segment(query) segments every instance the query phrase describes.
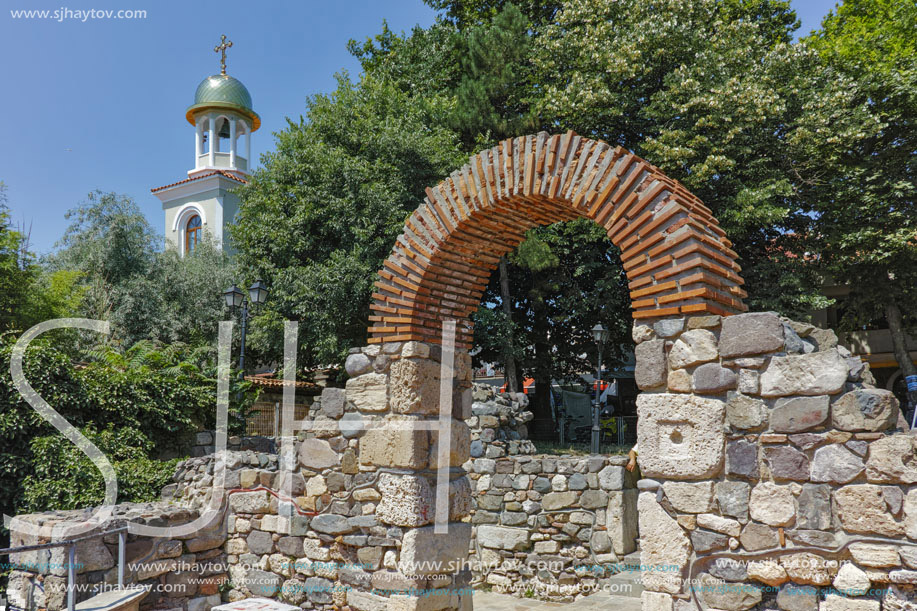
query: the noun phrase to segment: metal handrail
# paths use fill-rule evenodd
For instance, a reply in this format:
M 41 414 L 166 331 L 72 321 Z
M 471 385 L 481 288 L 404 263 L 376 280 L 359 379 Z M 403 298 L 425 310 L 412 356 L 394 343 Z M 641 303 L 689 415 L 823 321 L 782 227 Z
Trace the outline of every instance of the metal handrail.
M 68 572 L 67 595 L 67 611 L 74 611 L 75 606 L 76 582 L 76 570 L 75 563 L 76 545 L 81 542 L 104 537 L 113 534 L 118 534 L 118 590 L 124 589 L 124 567 L 126 538 L 128 531 L 127 525 L 104 532 L 87 535 L 63 541 L 32 545 L 6 548 L 0 549 L 0 557 L 19 553 L 64 547 L 68 547 Z

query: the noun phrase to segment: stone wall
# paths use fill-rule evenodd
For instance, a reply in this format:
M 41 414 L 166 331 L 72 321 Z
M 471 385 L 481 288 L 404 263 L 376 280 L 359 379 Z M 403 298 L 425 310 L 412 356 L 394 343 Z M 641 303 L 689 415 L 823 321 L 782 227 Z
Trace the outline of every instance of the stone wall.
M 527 423 L 534 419 L 534 414 L 527 410 L 529 399 L 525 393 L 499 393 L 497 388 L 489 385 L 475 384 L 472 389 L 472 416 L 465 421 L 469 427 L 471 435 L 470 454 L 472 458 L 484 457 L 490 459 L 523 454 L 534 454 L 536 450 L 534 445 L 528 438 Z
M 228 568 L 223 546 L 226 539 L 224 514 L 220 513 L 202 529 L 189 536 L 153 538 L 129 535 L 125 549 L 125 583 L 142 584 L 151 591 L 141 604 L 146 608 L 183 609 L 189 611 L 206 611 L 221 602 L 220 587 L 226 581 Z M 54 611 L 66 608 L 68 563 L 67 547 L 12 555 L 9 561 L 20 568 L 9 575 L 7 595 L 10 605 L 22 609 L 46 609 Z M 79 602 L 118 585 L 118 534 L 77 543 L 75 561 L 78 589 L 75 601 Z M 114 506 L 113 517 L 105 526 L 85 534 L 106 532 L 130 523 L 159 527 L 179 526 L 196 520 L 201 513 L 170 503 L 145 503 Z M 84 523 L 91 514 L 90 509 L 41 513 L 16 517 L 37 529 L 39 534 L 26 534 L 13 528 L 11 535 L 11 546 L 33 545 L 61 539 L 54 534 L 60 528 Z
M 271 595 L 306 609 L 334 609 L 346 605 L 355 610 L 469 608 L 471 595 L 464 589 L 471 577 L 466 565 L 471 535 L 471 493 L 462 465 L 469 459 L 470 431 L 464 420 L 471 417 L 470 357 L 465 352 L 455 353 L 453 391 L 445 418 L 440 419 L 440 352 L 437 346 L 411 342 L 369 347 L 352 353 L 346 363 L 350 378 L 345 389 L 325 389 L 296 439 L 276 441 L 293 452 L 281 455 L 248 449 L 186 460 L 179 467 L 172 484 L 163 491 L 163 502 L 146 508 L 125 507 L 126 515 L 153 521 L 191 519 L 212 500 L 216 461 L 225 460 L 227 496 L 216 534 L 206 533 L 212 547 L 202 551 L 224 556 L 221 591 L 225 600 Z M 434 534 L 435 494 L 441 428 L 451 440 L 446 459 L 448 481 L 448 533 Z M 150 579 L 184 579 L 201 557 L 187 541 L 166 539 L 168 551 L 189 562 L 177 573 L 170 564 L 159 577 L 128 576 L 128 581 L 154 585 Z M 184 595 L 166 599 L 148 598 L 143 605 L 206 611 L 220 600 L 216 595 L 198 596 L 200 584 L 187 582 Z M 81 572 L 82 580 L 111 582 L 113 571 L 109 561 Z M 39 587 L 37 574 L 16 576 L 24 596 Z M 42 521 L 71 519 L 54 514 L 39 514 L 20 518 Z M 59 596 L 46 604 L 53 611 L 60 608 Z M 137 538 L 138 545 L 154 545 L 150 539 Z M 30 542 L 21 537 L 13 545 Z
M 635 323 L 637 380 L 643 392 L 638 398 L 640 465 L 644 479 L 639 482 L 639 508 L 645 611 L 781 609 L 788 611 L 870 611 L 917 608 L 913 586 L 917 581 L 917 511 L 917 455 L 892 393 L 873 388 L 868 367 L 836 344 L 834 334 L 767 313 L 751 313 L 729 317 L 703 316 Z
M 623 469 L 627 458 L 598 456 L 582 457 L 536 455 L 495 459 L 475 458 L 470 467 L 475 507 L 471 519 L 473 526 L 471 563 L 474 584 L 486 583 L 498 591 L 522 596 L 561 600 L 571 600 L 597 579 L 615 572 L 619 557 L 636 550 L 637 520 L 637 493 L 634 476 Z

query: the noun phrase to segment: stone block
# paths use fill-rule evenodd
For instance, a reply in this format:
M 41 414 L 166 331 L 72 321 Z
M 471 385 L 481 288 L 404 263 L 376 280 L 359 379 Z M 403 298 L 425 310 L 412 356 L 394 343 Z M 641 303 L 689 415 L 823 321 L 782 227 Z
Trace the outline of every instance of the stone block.
M 658 336 L 662 338 L 673 338 L 683 331 L 685 324 L 685 318 L 672 318 L 658 321 L 653 324 L 653 329 Z
M 898 417 L 898 400 L 891 391 L 880 389 L 856 389 L 843 395 L 834 402 L 831 409 L 833 426 L 843 431 L 883 431 L 895 427 Z
M 730 392 L 727 397 L 726 406 L 726 422 L 735 429 L 754 430 L 759 428 L 767 422 L 767 407 L 764 401 L 736 392 Z
M 697 515 L 697 526 L 734 537 L 738 537 L 741 532 L 741 526 L 737 520 L 726 518 L 710 513 L 706 513 Z
M 402 546 L 399 561 L 399 570 L 406 575 L 452 574 L 468 556 L 471 536 L 471 524 L 458 522 L 448 523 L 448 532 L 444 534 L 435 534 L 432 526 L 406 530 L 402 540 Z
M 737 375 L 733 370 L 723 367 L 717 363 L 707 363 L 697 367 L 694 371 L 692 381 L 692 385 L 695 392 L 705 394 L 716 394 L 735 389 L 737 384 Z
M 625 471 L 624 467 L 616 465 L 607 465 L 599 471 L 598 476 L 599 486 L 604 490 L 619 490 L 623 489 L 625 482 Z
M 636 543 L 638 532 L 638 490 L 633 488 L 608 493 L 609 499 L 605 516 L 606 529 L 611 539 L 613 551 L 621 557 L 636 550 Z
M 687 327 L 689 330 L 694 329 L 714 329 L 720 327 L 721 323 L 722 317 L 718 315 L 704 315 L 702 316 L 692 316 L 687 319 Z
M 331 535 L 337 535 L 349 533 L 355 529 L 346 517 L 338 514 L 323 513 L 315 516 L 311 519 L 310 526 L 312 530 Z
M 688 395 L 679 395 L 667 393 L 644 394 L 637 397 L 637 409 L 641 424 L 638 428 L 638 441 L 640 449 L 640 465 L 642 473 L 648 477 L 664 477 L 668 479 L 700 479 L 712 477 L 720 472 L 722 468 L 725 436 L 723 428 L 725 412 L 725 403 L 719 400 Z
M 675 594 L 681 591 L 682 572 L 686 566 L 692 550 L 690 541 L 680 526 L 662 507 L 656 500 L 656 495 L 649 492 L 639 493 L 638 503 L 639 529 L 641 536 L 641 564 L 648 566 L 666 566 L 676 569 L 669 571 L 645 572 L 642 577 L 644 587 L 648 590 Z
M 272 553 L 274 544 L 272 536 L 269 532 L 259 530 L 255 530 L 250 533 L 246 539 L 247 545 L 251 553 L 259 555 L 263 555 Z
M 728 547 L 729 539 L 726 535 L 707 530 L 697 529 L 695 524 L 693 529 L 690 533 L 690 539 L 695 553 L 700 554 L 707 554 L 714 551 L 720 550 L 724 550 Z
M 281 576 L 273 573 L 261 570 L 252 570 L 247 573 L 244 581 L 244 585 L 254 596 L 270 598 L 275 596 L 279 591 L 281 586 L 282 580 Z
M 713 508 L 713 482 L 681 482 L 672 481 L 663 483 L 663 488 L 667 499 L 678 512 L 696 514 L 710 512 Z
M 804 453 L 790 446 L 772 446 L 764 448 L 764 453 L 774 479 L 779 480 L 805 481 L 809 479 L 809 459 Z
M 732 481 L 723 481 L 716 484 L 715 489 L 717 502 L 719 506 L 720 511 L 723 515 L 736 518 L 743 522 L 747 521 L 748 517 L 748 508 L 750 492 L 750 485 L 744 482 Z
M 317 471 L 334 467 L 340 464 L 340 455 L 331 446 L 328 441 L 323 439 L 312 438 L 303 440 L 300 447 L 299 456 L 299 462 L 305 468 Z
M 705 329 L 695 329 L 684 332 L 675 342 L 668 356 L 668 361 L 670 369 L 678 369 L 716 360 L 718 357 L 716 336 L 711 332 Z
M 476 540 L 479 545 L 486 548 L 507 550 L 508 551 L 523 551 L 529 548 L 530 544 L 530 538 L 529 531 L 524 528 L 507 527 L 492 525 L 482 525 L 477 528 Z
M 849 598 L 835 594 L 828 594 L 823 602 L 819 603 L 818 611 L 880 611 L 880 602 L 876 600 Z
M 360 440 L 360 462 L 365 465 L 402 468 L 421 469 L 427 466 L 429 454 L 429 437 L 427 431 L 415 429 L 416 420 L 405 417 L 397 417 L 385 421 L 384 426 L 369 429 Z
M 729 475 L 734 475 L 751 479 L 756 479 L 759 477 L 758 454 L 758 444 L 744 439 L 729 441 L 726 448 L 726 473 Z
M 647 390 L 663 386 L 666 382 L 666 372 L 665 339 L 655 339 L 643 342 L 637 345 L 635 349 L 636 364 L 635 369 L 635 382 L 641 390 Z
M 866 464 L 866 476 L 868 481 L 877 483 L 904 484 L 912 484 L 917 483 L 917 456 L 915 456 L 914 439 L 910 434 L 896 434 L 870 442 Z
M 720 355 L 724 358 L 733 358 L 782 351 L 784 346 L 784 331 L 782 323 L 774 313 L 748 313 L 722 318 L 719 346 Z
M 801 584 L 824 586 L 830 585 L 838 570 L 838 563 L 834 560 L 829 560 L 819 555 L 807 552 L 798 553 L 781 556 L 779 561 L 793 582 Z
M 785 583 L 789 579 L 785 569 L 774 559 L 766 559 L 758 561 L 749 561 L 747 568 L 747 578 L 764 583 L 773 587 L 777 587 Z M 713 572 L 711 566 L 711 573 Z
M 330 418 L 337 419 L 343 415 L 346 401 L 346 390 L 339 388 L 325 388 L 322 392 L 320 402 L 322 414 Z M 360 354 L 350 355 L 351 357 L 364 356 Z
M 794 583 L 790 583 L 783 586 L 778 593 L 776 600 L 778 607 L 785 611 L 815 611 L 819 603 L 818 596 L 818 589 L 811 586 L 792 584 Z
M 778 400 L 769 415 L 770 429 L 779 433 L 798 433 L 820 425 L 827 419 L 829 410 L 829 398 L 826 394 L 820 396 L 783 398 Z
M 652 326 L 647 324 L 634 321 L 632 329 L 632 338 L 635 344 L 639 344 L 643 342 L 655 338 L 655 332 Z
M 740 538 L 741 545 L 748 551 L 757 551 L 775 548 L 778 544 L 778 537 L 775 530 L 765 525 L 749 522 L 744 528 Z
M 262 491 L 244 492 L 236 493 L 229 496 L 230 505 L 234 513 L 239 514 L 263 514 L 270 511 L 270 501 L 271 497 L 267 491 L 261 490 Z
M 863 566 L 875 568 L 884 568 L 900 566 L 901 561 L 898 549 L 893 545 L 872 544 L 866 543 L 852 542 L 848 548 L 854 561 L 858 564 Z
M 403 358 L 392 364 L 390 374 L 390 403 L 393 411 L 406 414 L 438 414 L 440 401 L 440 364 L 432 360 L 424 358 Z
M 687 370 L 681 369 L 669 371 L 667 375 L 667 387 L 670 392 L 691 392 L 693 388 L 692 385 L 692 376 Z
M 835 349 L 829 351 L 798 355 L 778 356 L 772 357 L 769 364 L 760 377 L 761 395 L 765 397 L 782 397 L 796 395 L 813 396 L 838 393 L 843 389 L 847 380 L 848 372 L 846 361 Z
M 461 467 L 470 457 L 471 431 L 465 422 L 450 418 L 444 421 L 437 420 L 447 431 L 449 435 L 449 443 L 447 448 L 448 464 L 443 466 Z M 431 433 L 433 442 L 430 448 L 429 461 L 429 468 L 435 469 L 441 466 L 440 448 L 439 441 L 443 434 L 439 428 Z
M 348 379 L 346 383 L 346 391 L 347 399 L 355 405 L 360 411 L 377 413 L 386 411 L 389 407 L 388 396 L 388 376 L 380 373 L 367 373 L 356 377 Z
M 811 473 L 811 481 L 816 482 L 824 482 L 838 484 L 846 484 L 858 477 L 864 471 L 865 466 L 862 458 L 840 445 L 832 444 L 815 449 L 812 462 Z
M 358 611 L 388 611 L 390 602 L 389 598 L 382 596 L 353 589 L 349 589 L 346 594 L 346 598 L 348 606 Z
M 641 607 L 642 611 L 673 611 L 673 599 L 671 595 L 659 592 L 643 591 L 641 594 Z
M 544 496 L 542 500 L 542 506 L 545 511 L 553 511 L 570 507 L 577 501 L 577 494 L 572 491 L 567 491 L 565 492 L 553 492 Z
M 844 563 L 839 569 L 833 583 L 835 589 L 847 596 L 860 596 L 865 594 L 870 587 L 871 581 L 865 572 L 851 563 Z
M 880 486 L 869 484 L 846 485 L 834 492 L 835 509 L 839 522 L 844 529 L 852 533 L 877 534 L 889 537 L 901 537 L 905 531 L 905 525 L 897 521 L 888 511 Z
M 802 490 L 798 498 L 798 507 L 796 523 L 797 528 L 816 530 L 829 530 L 832 526 L 831 487 L 827 485 L 811 484 L 807 483 L 802 485 Z
M 740 369 L 738 372 L 738 382 L 737 387 L 740 392 L 747 394 L 758 394 L 760 389 L 760 376 L 759 372 L 749 369 Z
M 346 413 L 338 422 L 338 427 L 341 434 L 344 438 L 349 439 L 357 437 L 361 435 L 365 429 L 364 416 L 358 413 Z
M 763 598 L 761 590 L 748 584 L 730 586 L 721 580 L 717 579 L 706 573 L 701 573 L 698 577 L 701 592 L 700 596 L 709 607 L 726 610 L 743 611 L 754 608 Z M 724 325 L 729 319 L 724 319 Z
M 749 504 L 749 511 L 751 519 L 776 527 L 789 525 L 794 521 L 796 513 L 796 504 L 792 489 L 789 485 L 780 485 L 770 482 L 760 482 L 752 489 Z
M 362 353 L 349 354 L 345 362 L 345 369 L 349 377 L 353 378 L 372 371 L 372 362 L 369 357 Z
M 419 475 L 401 475 L 382 473 L 378 485 L 382 500 L 377 505 L 375 515 L 382 522 L 397 526 L 416 527 L 434 523 L 436 503 L 435 482 Z M 472 504 L 470 483 L 465 476 L 449 481 L 448 488 L 449 521 L 457 521 L 469 514 Z

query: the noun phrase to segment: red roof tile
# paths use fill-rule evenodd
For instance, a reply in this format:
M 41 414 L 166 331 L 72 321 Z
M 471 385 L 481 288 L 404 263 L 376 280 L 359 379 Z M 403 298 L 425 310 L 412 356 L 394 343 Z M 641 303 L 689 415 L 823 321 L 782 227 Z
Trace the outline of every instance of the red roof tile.
M 227 178 L 234 180 L 245 185 L 248 181 L 228 171 L 222 170 L 216 170 L 211 172 L 166 185 L 151 189 L 152 194 L 153 193 L 179 185 L 206 178 L 215 175 L 221 175 Z

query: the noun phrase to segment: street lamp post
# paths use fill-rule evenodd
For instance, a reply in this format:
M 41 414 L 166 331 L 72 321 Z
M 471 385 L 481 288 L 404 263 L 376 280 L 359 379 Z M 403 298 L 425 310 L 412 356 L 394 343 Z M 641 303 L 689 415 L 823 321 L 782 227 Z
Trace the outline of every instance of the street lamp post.
M 241 334 L 239 364 L 240 376 L 244 374 L 245 345 L 248 320 L 251 315 L 251 309 L 264 303 L 268 295 L 268 290 L 260 278 L 248 288 L 248 299 L 241 290 L 234 284 L 223 292 L 226 304 L 234 313 L 238 308 L 240 312 Z
M 595 400 L 593 408 L 593 420 L 591 440 L 591 450 L 594 455 L 600 453 L 600 405 L 599 403 L 601 390 L 602 370 L 602 360 L 603 346 L 607 342 L 610 332 L 599 323 L 593 327 L 592 332 L 593 337 L 597 345 L 598 358 L 596 379 Z

